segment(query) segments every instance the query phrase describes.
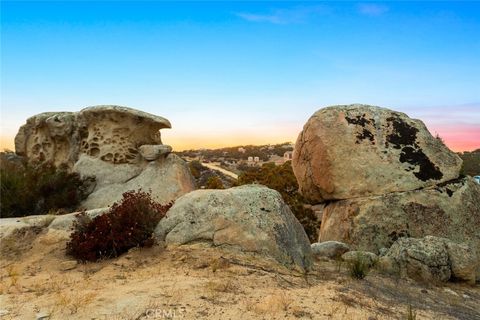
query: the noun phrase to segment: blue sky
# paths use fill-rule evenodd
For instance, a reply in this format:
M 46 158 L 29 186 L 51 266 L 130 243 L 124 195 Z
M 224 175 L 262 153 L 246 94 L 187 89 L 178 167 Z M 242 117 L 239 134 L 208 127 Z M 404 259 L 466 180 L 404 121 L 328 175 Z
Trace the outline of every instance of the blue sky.
M 365 103 L 393 108 L 424 120 L 432 133 L 439 133 L 454 150 L 480 148 L 480 2 L 153 2 L 58 2 L 11 2 L 1 1 L 1 133 L 3 146 L 10 146 L 13 136 L 26 118 L 37 113 L 56 110 L 75 111 L 89 105 L 108 104 L 125 105 L 163 116 L 171 120 L 174 129 L 163 131 L 164 141 L 177 149 L 255 143 L 293 141 L 310 115 L 320 107 L 334 104 Z

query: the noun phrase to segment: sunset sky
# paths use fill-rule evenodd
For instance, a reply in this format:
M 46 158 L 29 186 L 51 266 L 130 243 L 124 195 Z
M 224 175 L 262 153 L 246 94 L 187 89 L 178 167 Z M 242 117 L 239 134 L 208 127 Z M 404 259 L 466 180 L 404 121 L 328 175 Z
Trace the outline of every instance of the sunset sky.
M 13 148 L 13 136 L 29 116 L 46 111 L 77 111 L 87 106 L 105 104 L 124 105 L 166 117 L 172 122 L 173 129 L 162 131 L 164 143 L 172 145 L 175 149 L 230 146 L 242 144 L 262 144 L 294 141 L 308 118 L 321 107 L 338 104 L 362 103 L 382 106 L 405 112 L 412 117 L 422 119 L 433 134 L 439 134 L 453 151 L 480 149 L 480 2 L 207 2 L 92 2 L 41 2 L 1 1 L 1 85 L 0 148 Z

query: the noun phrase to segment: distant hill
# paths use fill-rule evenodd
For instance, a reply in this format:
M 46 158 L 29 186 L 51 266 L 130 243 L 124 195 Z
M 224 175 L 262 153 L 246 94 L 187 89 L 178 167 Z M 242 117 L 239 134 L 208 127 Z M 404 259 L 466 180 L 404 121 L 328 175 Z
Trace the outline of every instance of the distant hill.
M 215 149 L 207 149 L 187 150 L 179 152 L 174 152 L 181 157 L 188 157 L 192 158 L 200 156 L 211 161 L 215 161 L 220 158 L 225 159 L 247 160 L 250 157 L 259 157 L 261 161 L 268 161 L 271 155 L 276 155 L 282 157 L 286 151 L 292 151 L 294 146 L 291 142 L 286 142 L 281 144 L 269 145 L 261 145 L 257 146 L 251 145 L 238 146 Z

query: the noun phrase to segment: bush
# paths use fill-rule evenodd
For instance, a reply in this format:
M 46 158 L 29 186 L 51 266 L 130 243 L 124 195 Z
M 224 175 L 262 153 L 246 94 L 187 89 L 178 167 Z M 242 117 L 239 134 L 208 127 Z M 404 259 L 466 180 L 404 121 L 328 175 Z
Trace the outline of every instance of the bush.
M 214 175 L 214 176 L 209 177 L 206 183 L 205 188 L 208 189 L 224 189 L 224 186 L 222 181 L 218 176 Z
M 369 265 L 365 258 L 358 254 L 356 258 L 352 261 L 348 263 L 349 271 L 351 276 L 356 279 L 364 279 L 367 274 L 369 270 Z
M 91 178 L 83 179 L 76 173 L 70 173 L 66 167 L 56 167 L 51 163 L 27 163 L 18 159 L 18 157 L 14 160 L 9 160 L 6 154 L 2 154 L 0 161 L 0 211 L 2 217 L 17 217 L 38 214 L 44 214 L 61 209 L 71 210 L 75 209 L 78 205 L 87 195 L 85 191 L 86 186 Z
M 292 170 L 291 161 L 289 161 L 277 167 L 274 163 L 268 163 L 264 164 L 259 168 L 250 168 L 239 176 L 238 181 L 238 185 L 257 183 L 264 185 L 279 192 L 286 203 L 290 208 L 292 212 L 303 226 L 307 235 L 312 243 L 318 241 L 318 231 L 320 224 L 313 211 L 304 207 L 304 199 L 298 191 L 299 186 Z
M 190 162 L 188 165 L 192 175 L 195 179 L 201 178 L 200 177 L 203 171 L 208 170 L 208 168 L 207 168 L 200 163 L 200 162 L 195 160 L 195 161 Z
M 134 247 L 147 247 L 154 244 L 152 234 L 157 224 L 164 216 L 172 204 L 162 205 L 153 201 L 148 193 L 140 191 L 130 191 L 123 194 L 123 198 L 119 203 L 114 203 L 109 211 L 104 214 L 91 219 L 87 216 L 85 212 L 79 214 L 74 224 L 74 230 L 67 245 L 67 254 L 72 256 L 82 261 L 98 261 L 99 259 L 116 257 Z

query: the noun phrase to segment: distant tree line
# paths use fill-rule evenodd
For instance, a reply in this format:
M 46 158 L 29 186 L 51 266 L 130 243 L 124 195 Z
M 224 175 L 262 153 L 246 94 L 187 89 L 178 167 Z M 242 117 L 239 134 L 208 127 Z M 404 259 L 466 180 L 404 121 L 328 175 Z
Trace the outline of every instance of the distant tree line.
M 463 174 L 473 176 L 480 175 L 480 149 L 476 149 L 475 151 L 469 152 L 458 153 L 458 155 L 462 158 L 463 162 L 462 172 Z

